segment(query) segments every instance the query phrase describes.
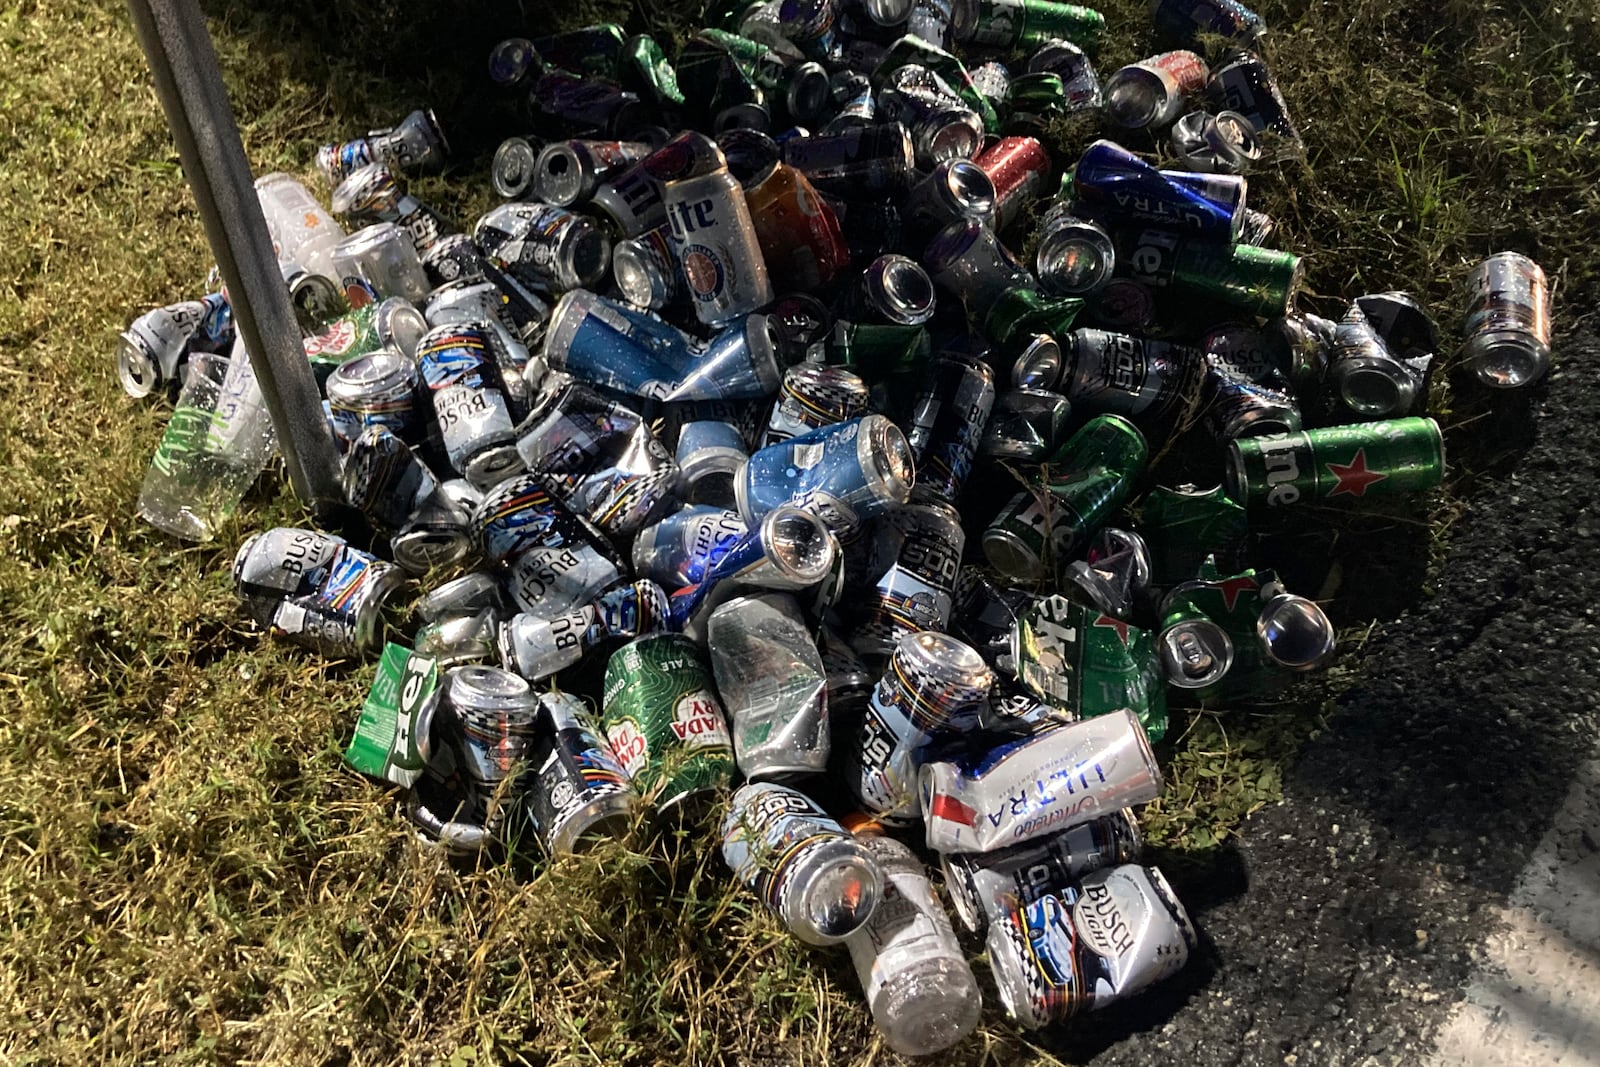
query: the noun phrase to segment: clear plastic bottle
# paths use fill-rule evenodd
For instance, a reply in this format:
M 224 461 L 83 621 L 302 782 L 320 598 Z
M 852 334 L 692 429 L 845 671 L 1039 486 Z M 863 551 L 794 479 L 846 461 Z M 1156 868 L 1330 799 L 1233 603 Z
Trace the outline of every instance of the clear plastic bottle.
M 981 1009 L 981 992 L 970 966 L 919 859 L 906 844 L 880 834 L 869 824 L 856 828 L 859 841 L 874 855 L 884 874 L 883 895 L 869 922 L 846 940 L 874 1020 L 891 1049 L 908 1056 L 928 1055 L 948 1048 L 976 1029 Z
M 288 174 L 275 172 L 256 179 L 255 188 L 279 259 L 294 262 L 310 273 L 321 275 L 341 285 L 341 279 L 332 262 L 333 248 L 346 236 L 340 226 L 303 185 Z

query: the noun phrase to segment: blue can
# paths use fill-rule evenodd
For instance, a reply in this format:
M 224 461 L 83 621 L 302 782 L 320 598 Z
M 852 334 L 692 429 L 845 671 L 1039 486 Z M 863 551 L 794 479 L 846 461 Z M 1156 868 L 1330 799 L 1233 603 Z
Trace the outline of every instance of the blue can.
M 737 507 L 748 526 L 755 527 L 769 511 L 789 503 L 820 516 L 838 537 L 847 538 L 871 518 L 909 499 L 914 479 L 914 461 L 905 436 L 886 416 L 872 414 L 819 428 L 755 452 L 733 480 Z
M 1244 220 L 1242 201 L 1233 209 L 1170 177 L 1112 141 L 1100 140 L 1090 145 L 1081 156 L 1073 174 L 1073 188 L 1077 199 L 1123 221 L 1147 223 L 1231 242 L 1237 239 Z
M 683 508 L 639 532 L 633 547 L 633 561 L 636 574 L 651 579 L 670 591 L 701 582 L 715 562 L 745 535 L 747 528 L 736 512 L 711 506 L 697 505 Z

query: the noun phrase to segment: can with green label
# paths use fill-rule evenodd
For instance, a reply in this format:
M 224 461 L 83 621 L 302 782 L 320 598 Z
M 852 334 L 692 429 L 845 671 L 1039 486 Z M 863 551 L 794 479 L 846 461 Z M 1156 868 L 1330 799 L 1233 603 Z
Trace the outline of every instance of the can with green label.
M 1291 253 L 1247 244 L 1212 241 L 1159 228 L 1122 232 L 1116 246 L 1116 274 L 1152 287 L 1166 289 L 1179 298 L 1207 305 L 1218 303 L 1268 317 L 1285 315 L 1302 279 L 1302 260 Z
M 1229 444 L 1226 477 L 1228 494 L 1241 504 L 1272 508 L 1309 502 L 1361 500 L 1371 496 L 1420 492 L 1440 484 L 1446 467 L 1441 429 L 1433 419 L 1413 417 L 1315 429 L 1293 433 L 1235 440 Z
M 1134 712 L 1152 742 L 1163 738 L 1167 727 L 1166 681 L 1151 633 L 1059 594 L 1041 599 L 1020 617 L 1013 630 L 1012 654 L 1019 680 L 1030 693 L 1085 720 L 1126 708 Z
M 729 784 L 734 766 L 731 739 L 723 709 L 717 697 L 712 677 L 692 642 L 680 634 L 654 634 L 640 637 L 619 649 L 609 660 L 604 677 L 602 719 L 605 733 L 636 790 L 664 813 L 692 799 L 708 798 Z

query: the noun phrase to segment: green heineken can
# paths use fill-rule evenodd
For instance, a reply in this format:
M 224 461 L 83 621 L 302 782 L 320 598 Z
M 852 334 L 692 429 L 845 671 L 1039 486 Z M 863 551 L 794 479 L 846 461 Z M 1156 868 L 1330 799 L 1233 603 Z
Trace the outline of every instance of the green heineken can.
M 1059 594 L 1041 599 L 1019 619 L 1012 633 L 1012 654 L 1019 682 L 1032 694 L 1083 719 L 1127 709 L 1134 711 L 1151 741 L 1161 740 L 1167 728 L 1166 681 L 1151 633 Z
M 618 79 L 623 88 L 637 93 L 660 109 L 685 106 L 685 97 L 679 86 L 675 69 L 656 40 L 648 34 L 637 34 L 626 41 L 618 64 Z
M 1083 304 L 1081 299 L 1074 297 L 1051 297 L 1032 289 L 1012 288 L 1003 293 L 985 316 L 984 333 L 998 345 L 1007 346 L 1019 339 L 1039 334 L 1048 334 L 1058 338 L 1066 336 Z
M 1087 51 L 1095 51 L 1104 36 L 1106 19 L 1097 11 L 1083 6 L 1039 0 L 976 0 L 967 4 L 957 3 L 956 8 L 962 14 L 953 30 L 962 43 L 983 45 L 1000 49 L 1033 49 L 1052 39 L 1065 39 Z
M 1229 495 L 1245 506 L 1279 507 L 1304 502 L 1359 500 L 1371 496 L 1421 492 L 1441 483 L 1446 468 L 1441 430 L 1432 418 L 1403 418 L 1235 440 L 1228 445 L 1226 480 Z
M 707 799 L 730 783 L 734 767 L 731 739 L 723 709 L 716 695 L 712 677 L 692 642 L 680 634 L 643 635 L 618 650 L 608 662 L 604 678 L 602 720 L 605 733 L 636 790 L 653 801 L 657 811 L 667 812 L 696 799 Z
M 1008 132 L 1038 135 L 1052 120 L 1065 115 L 1071 110 L 1069 97 L 1065 84 L 1059 75 L 1052 72 L 1033 72 L 1017 75 L 1012 81 L 1007 98 L 1007 120 L 1005 128 Z
M 1158 588 L 1167 588 L 1195 578 L 1208 556 L 1219 556 L 1224 567 L 1241 564 L 1248 528 L 1245 508 L 1230 497 L 1221 485 L 1203 489 L 1190 484 L 1176 487 L 1158 487 L 1148 492 L 1140 504 L 1138 527 L 1150 551 L 1152 566 L 1151 584 Z
M 1116 275 L 1173 292 L 1175 296 L 1198 303 L 1223 303 L 1230 307 L 1266 317 L 1284 316 L 1302 280 L 1302 260 L 1291 253 L 1252 245 L 1209 241 L 1163 229 L 1123 231 L 1116 242 Z
M 1045 463 L 1043 481 L 1038 490 L 1027 490 L 1011 499 L 986 529 L 981 543 L 990 566 L 1016 580 L 1037 580 L 1047 573 L 1047 561 L 1052 567 L 1070 558 L 1127 501 L 1148 458 L 1148 446 L 1142 433 L 1129 421 L 1114 415 L 1100 415 L 1086 423 Z

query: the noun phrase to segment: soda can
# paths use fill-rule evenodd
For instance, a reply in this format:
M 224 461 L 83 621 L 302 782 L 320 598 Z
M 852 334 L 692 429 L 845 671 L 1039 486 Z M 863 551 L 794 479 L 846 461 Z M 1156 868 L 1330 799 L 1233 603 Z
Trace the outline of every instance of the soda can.
M 419 377 L 414 359 L 395 352 L 380 350 L 348 361 L 335 369 L 328 379 L 326 390 L 336 435 L 348 445 L 368 426 L 383 425 L 400 437 L 408 437 L 415 428 L 414 404 Z
M 1137 862 L 1143 851 L 1143 838 L 1130 810 L 1124 809 L 1052 835 L 1009 848 L 985 853 L 955 853 L 941 855 L 940 861 L 954 911 L 971 932 L 982 932 L 986 924 L 1028 905 L 1091 872 L 1107 867 Z
M 497 148 L 492 159 L 490 173 L 491 183 L 497 195 L 506 200 L 521 200 L 533 193 L 541 173 L 538 164 L 541 150 L 531 141 L 522 137 L 512 137 L 503 141 Z
M 1135 482 L 1148 459 L 1148 446 L 1142 433 L 1130 422 L 1113 414 L 1093 417 L 1064 444 L 1048 461 L 1041 492 L 1026 491 L 1013 498 L 985 530 L 982 546 L 990 565 L 1002 574 L 1020 580 L 1037 580 L 1045 575 L 1047 555 L 1060 562 L 1070 558 L 1131 496 Z
M 1476 265 L 1466 280 L 1467 310 L 1464 326 L 1465 341 L 1460 351 L 1460 360 L 1482 384 L 1497 388 L 1514 388 L 1534 382 L 1544 375 L 1550 363 L 1550 293 L 1544 270 L 1530 258 L 1515 252 L 1498 252 Z
M 627 301 L 639 307 L 660 310 L 675 302 L 685 292 L 671 241 L 669 226 L 664 225 L 635 237 L 618 241 L 613 249 L 611 267 L 617 289 Z
M 279 527 L 250 536 L 237 551 L 233 571 L 235 587 L 249 614 L 276 635 L 331 658 L 360 657 L 381 647 L 385 630 L 384 612 L 387 601 L 403 586 L 404 575 L 397 567 L 355 548 L 334 535 L 294 528 Z
M 1039 1029 L 1132 995 L 1182 970 L 1198 940 L 1190 919 L 1158 869 L 1124 865 L 1091 872 L 1075 883 L 1054 887 L 1029 904 L 1009 910 L 989 927 L 988 951 L 1000 998 L 1009 1015 L 1026 1029 Z
M 890 193 L 907 188 L 915 172 L 915 153 L 910 134 L 899 122 L 879 122 L 875 124 L 856 127 L 829 134 L 784 142 L 784 162 L 803 172 L 818 191 L 824 194 L 850 198 Z
M 1003 744 L 971 760 L 927 762 L 918 777 L 928 848 L 943 853 L 987 852 L 1053 834 L 1110 813 L 1155 799 L 1162 791 L 1162 778 L 1145 731 L 1131 710 L 1125 710 L 1045 730 Z
M 1052 73 L 1061 80 L 1063 105 L 1068 113 L 1098 109 L 1103 105 L 1104 95 L 1100 80 L 1084 50 L 1070 41 L 1057 38 L 1044 41 L 1028 59 L 1027 73 Z
M 1273 508 L 1305 502 L 1336 502 L 1347 497 L 1357 501 L 1373 496 L 1419 492 L 1440 484 L 1446 467 L 1440 426 L 1430 418 L 1403 418 L 1236 440 L 1228 445 L 1226 480 L 1228 495 L 1243 505 Z
M 542 202 L 565 208 L 588 201 L 605 178 L 618 173 L 648 156 L 653 149 L 647 143 L 574 139 L 546 144 L 534 162 L 533 194 Z
M 345 294 L 353 308 L 392 297 L 400 297 L 415 305 L 423 302 L 431 288 L 417 251 L 406 231 L 391 222 L 380 222 L 356 231 L 339 242 L 332 251 L 332 263 L 345 288 Z
M 869 921 L 883 893 L 883 871 L 874 856 L 812 800 L 796 790 L 768 782 L 747 783 L 735 793 L 723 829 L 722 856 L 738 878 L 753 889 L 766 907 L 783 919 L 785 925 L 800 941 L 815 945 L 837 944 Z
M 653 580 L 670 591 L 701 582 L 719 558 L 745 535 L 747 528 L 737 512 L 705 505 L 693 505 L 684 508 L 641 530 L 635 539 L 632 554 L 635 573 Z
M 1154 0 L 1151 6 L 1151 19 L 1158 33 L 1178 42 L 1197 44 L 1201 35 L 1217 35 L 1248 45 L 1264 34 L 1267 28 L 1263 18 L 1238 0 Z
M 603 694 L 602 724 L 619 762 L 636 788 L 661 814 L 711 799 L 728 785 L 734 769 L 730 737 L 724 713 L 714 691 L 712 678 L 691 642 L 681 635 L 663 633 L 637 637 L 612 655 L 606 667 Z
M 948 634 L 926 632 L 905 635 L 894 648 L 886 669 L 875 688 L 858 732 L 847 740 L 844 756 L 846 783 L 863 808 L 881 822 L 904 825 L 915 822 L 918 816 L 917 779 L 923 749 L 934 734 L 961 732 L 975 727 L 996 677 L 974 649 Z
M 1162 739 L 1167 726 L 1166 695 L 1162 671 L 1151 634 L 1097 608 L 1087 607 L 1060 594 L 1040 599 L 1019 618 L 1013 630 L 1012 656 L 1020 684 L 1030 693 L 1084 721 L 1130 708 L 1137 716 L 1152 742 Z
M 762 439 L 762 447 L 769 447 L 821 427 L 843 422 L 867 413 L 870 398 L 867 385 L 858 375 L 838 367 L 813 363 L 801 363 L 787 369 Z
M 435 421 L 452 467 L 480 489 L 488 489 L 522 466 L 514 445 L 515 437 L 511 413 L 500 383 L 499 367 L 494 357 L 490 329 L 487 323 L 460 323 L 431 328 L 418 343 L 417 356 L 420 377 L 430 399 Z
M 782 289 L 809 290 L 830 283 L 849 265 L 850 253 L 835 212 L 801 171 L 782 162 L 773 164 L 746 189 L 744 195 L 762 257 L 773 284 Z
M 624 834 L 638 797 L 588 706 L 579 697 L 559 691 L 540 694 L 537 736 L 527 755 L 523 779 L 518 785 L 528 825 L 547 857 L 578 852 L 587 841 Z
M 1018 387 L 998 395 L 979 447 L 979 455 L 990 458 L 1035 463 L 1041 462 L 1061 444 L 1071 412 L 1070 401 L 1059 393 L 1036 388 Z
M 709 174 L 666 183 L 663 196 L 672 234 L 673 249 L 699 321 L 718 327 L 760 308 L 774 298 L 745 197 L 737 181 L 724 168 Z
M 1006 136 L 998 139 L 985 148 L 973 160 L 989 178 L 994 188 L 994 229 L 1001 233 L 1023 216 L 1030 207 L 1046 195 L 1053 167 L 1048 154 L 1037 138 L 1026 136 Z
M 979 447 L 996 395 L 993 370 L 984 361 L 956 351 L 946 351 L 933 365 L 926 383 L 916 399 L 907 438 L 917 474 L 913 496 L 920 500 L 935 500 L 954 503 L 959 497 Z
M 1291 253 L 1247 244 L 1195 238 L 1165 229 L 1125 229 L 1117 235 L 1116 273 L 1154 289 L 1164 289 L 1206 307 L 1217 301 L 1239 310 L 1266 317 L 1285 315 L 1302 281 L 1302 260 Z
M 916 471 L 906 436 L 885 416 L 872 414 L 815 429 L 753 453 L 734 480 L 737 508 L 748 525 L 753 525 L 773 509 L 789 503 L 819 515 L 836 534 L 854 532 L 862 522 L 908 500 Z
M 717 687 L 730 719 L 736 763 L 742 775 L 753 780 L 786 780 L 825 771 L 830 750 L 826 670 L 795 597 L 783 592 L 768 592 L 726 600 L 712 611 L 707 626 L 707 643 Z
M 487 258 L 532 287 L 558 292 L 589 286 L 603 277 L 609 265 L 611 241 L 592 220 L 553 205 L 519 202 L 501 204 L 477 220 L 473 236 Z
M 1123 127 L 1134 129 L 1166 125 L 1178 117 L 1188 96 L 1205 88 L 1210 72 L 1203 59 L 1193 51 L 1177 50 L 1160 54 L 1118 69 L 1106 80 L 1104 88 L 1107 111 L 1112 121 Z
M 725 157 L 712 139 L 694 130 L 685 130 L 629 168 L 600 182 L 590 200 L 617 239 L 634 237 L 668 223 L 664 195 L 665 182 L 711 173 L 727 165 Z
M 1207 93 L 1221 108 L 1244 115 L 1257 133 L 1271 131 L 1298 151 L 1304 145 L 1292 121 L 1282 94 L 1264 61 L 1253 54 L 1244 52 L 1213 72 L 1206 87 Z
M 947 632 L 951 619 L 952 605 L 965 539 L 959 515 L 945 503 L 909 503 L 886 513 L 879 522 L 876 556 L 891 561 L 878 578 L 861 622 L 852 630 L 851 645 L 858 654 L 867 658 L 889 656 L 905 635 L 927 631 Z
M 1236 240 L 1242 225 L 1241 204 L 1224 203 L 1205 194 L 1220 195 L 1222 188 L 1215 180 L 1205 185 L 1197 180 L 1227 176 L 1173 177 L 1184 173 L 1159 171 L 1112 141 L 1100 140 L 1087 147 L 1073 171 L 1073 191 L 1079 200 L 1129 223 L 1141 223 L 1198 234 L 1223 242 Z M 1227 187 L 1236 196 L 1241 184 Z

